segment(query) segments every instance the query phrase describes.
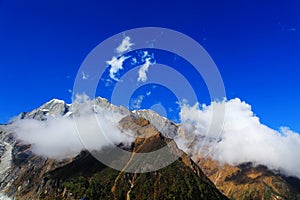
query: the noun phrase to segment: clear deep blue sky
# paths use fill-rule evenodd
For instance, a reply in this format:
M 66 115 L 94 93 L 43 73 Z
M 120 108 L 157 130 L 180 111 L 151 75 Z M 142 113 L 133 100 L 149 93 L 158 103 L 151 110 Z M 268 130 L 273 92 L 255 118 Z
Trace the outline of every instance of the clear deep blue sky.
M 97 45 L 108 37 L 128 29 L 149 26 L 164 27 L 179 31 L 191 37 L 203 45 L 218 66 L 224 81 L 228 99 L 238 97 L 252 105 L 253 110 L 263 123 L 277 130 L 281 126 L 287 126 L 296 131 L 300 132 L 300 39 L 300 0 L 280 0 L 198 1 L 64 1 L 59 0 L 31 1 L 0 0 L 0 59 L 1 75 L 0 122 L 3 123 L 23 111 L 29 111 L 54 98 L 58 98 L 70 102 L 71 94 L 67 91 L 72 88 L 76 73 L 86 55 Z

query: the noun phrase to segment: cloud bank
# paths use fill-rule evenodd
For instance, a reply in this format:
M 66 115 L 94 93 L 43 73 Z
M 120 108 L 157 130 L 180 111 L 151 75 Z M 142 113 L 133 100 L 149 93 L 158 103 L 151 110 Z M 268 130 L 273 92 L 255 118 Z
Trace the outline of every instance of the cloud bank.
M 33 119 L 16 120 L 13 124 L 9 125 L 8 129 L 13 132 L 18 139 L 27 144 L 32 144 L 32 152 L 38 155 L 56 159 L 61 159 L 73 157 L 85 149 L 92 150 L 100 150 L 105 147 L 116 145 L 121 143 L 125 145 L 131 144 L 134 138 L 119 129 L 118 122 L 123 116 L 121 114 L 112 112 L 99 106 L 94 104 L 94 101 L 86 99 L 85 97 L 79 96 L 78 101 L 73 104 L 73 114 L 77 116 L 75 121 L 72 117 L 62 116 L 55 117 L 48 116 L 47 121 L 40 121 Z
M 286 127 L 282 127 L 278 131 L 270 128 L 265 125 L 261 124 L 259 119 L 252 111 L 250 105 L 237 98 L 228 101 L 214 102 L 210 106 L 203 105 L 200 110 L 198 105 L 193 106 L 183 105 L 180 115 L 182 123 L 186 133 L 185 137 L 193 135 L 194 144 L 190 146 L 188 151 L 193 155 L 201 155 L 203 149 L 209 146 L 214 145 L 210 154 L 212 158 L 222 163 L 227 163 L 233 165 L 251 161 L 255 164 L 262 164 L 268 166 L 270 169 L 279 170 L 287 175 L 292 175 L 300 178 L 300 162 L 299 158 L 300 146 L 300 135 Z M 225 117 L 223 125 L 223 129 L 221 135 L 217 134 L 211 134 L 207 135 L 207 129 L 209 128 L 210 120 L 214 110 L 214 115 L 219 115 L 220 109 L 214 109 L 218 106 L 225 106 Z M 184 147 L 184 143 L 182 139 L 176 139 L 182 149 Z

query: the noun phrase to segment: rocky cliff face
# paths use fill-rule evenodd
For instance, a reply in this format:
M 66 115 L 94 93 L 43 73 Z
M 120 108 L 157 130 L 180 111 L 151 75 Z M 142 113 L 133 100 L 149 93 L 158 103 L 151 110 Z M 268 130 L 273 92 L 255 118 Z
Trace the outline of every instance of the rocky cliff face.
M 129 130 L 137 137 L 130 147 L 122 147 L 127 151 L 131 152 L 131 156 L 124 167 L 124 169 L 137 161 L 135 157 L 136 153 L 142 153 L 151 152 L 166 146 L 170 155 L 178 155 L 180 158 L 170 165 L 157 171 L 145 173 L 130 173 L 122 171 L 118 171 L 110 168 L 97 161 L 89 152 L 83 151 L 76 157 L 62 160 L 56 160 L 36 155 L 32 153 L 30 144 L 24 144 L 14 138 L 13 134 L 2 130 L 0 134 L 1 139 L 0 148 L 1 163 L 0 164 L 1 185 L 0 186 L 3 192 L 18 199 L 79 199 L 83 198 L 90 199 L 198 199 L 227 199 L 204 174 L 201 170 L 185 153 L 180 150 L 171 138 L 176 134 L 177 125 L 165 119 L 161 122 L 156 113 L 146 111 L 131 113 L 127 109 L 114 106 L 110 104 L 107 100 L 101 98 L 97 98 L 92 101 L 103 108 L 121 113 L 126 116 L 120 122 L 120 129 Z M 49 117 L 63 116 L 68 117 L 77 114 L 75 109 L 62 101 L 56 100 L 52 100 L 39 108 L 31 112 L 21 114 L 18 119 L 32 118 L 38 120 L 47 120 L 48 115 Z M 108 147 L 96 153 L 104 156 L 115 147 Z M 157 159 L 148 157 L 150 158 L 144 159 L 148 164 L 151 158 L 154 162 Z M 148 137 L 139 137 L 140 135 L 146 136 Z

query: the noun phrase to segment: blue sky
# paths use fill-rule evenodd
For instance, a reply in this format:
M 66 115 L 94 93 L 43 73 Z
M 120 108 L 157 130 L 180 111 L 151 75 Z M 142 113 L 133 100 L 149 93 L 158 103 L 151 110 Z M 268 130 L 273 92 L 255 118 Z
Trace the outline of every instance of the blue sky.
M 300 96 L 299 88 L 300 84 L 300 33 L 300 0 L 280 0 L 261 1 L 257 0 L 221 1 L 143 1 L 134 2 L 110 1 L 27 1 L 1 0 L 0 5 L 0 59 L 1 75 L 0 122 L 4 123 L 12 117 L 23 111 L 29 111 L 54 98 L 62 99 L 71 103 L 71 93 L 67 90 L 72 89 L 76 74 L 83 60 L 93 48 L 108 37 L 128 29 L 150 26 L 163 27 L 179 31 L 193 38 L 204 47 L 216 63 L 224 81 L 228 99 L 238 97 L 252 105 L 253 110 L 263 123 L 277 130 L 281 126 L 287 126 L 300 133 L 300 104 L 298 103 Z M 209 103 L 205 97 L 202 103 Z

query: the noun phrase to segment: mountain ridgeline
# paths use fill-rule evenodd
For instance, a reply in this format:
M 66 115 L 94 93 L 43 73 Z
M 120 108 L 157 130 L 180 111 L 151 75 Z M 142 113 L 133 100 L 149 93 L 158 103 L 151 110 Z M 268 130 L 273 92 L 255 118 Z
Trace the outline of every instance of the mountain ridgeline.
M 180 150 L 172 139 L 177 133 L 178 125 L 160 116 L 156 113 L 152 111 L 140 111 L 130 112 L 125 108 L 112 105 L 105 99 L 99 97 L 91 101 L 96 105 L 104 109 L 116 112 L 121 113 L 123 117 L 119 122 L 119 128 L 122 130 L 130 130 L 136 137 L 132 144 L 126 147 L 118 143 L 118 147 L 114 146 L 109 146 L 96 153 L 99 156 L 109 156 L 109 153 L 115 148 L 122 148 L 131 153 L 131 157 L 124 166 L 122 171 L 115 170 L 103 164 L 96 159 L 87 151 L 83 150 L 78 155 L 71 158 L 66 158 L 62 160 L 50 159 L 44 156 L 37 155 L 32 152 L 32 144 L 26 144 L 16 138 L 13 130 L 8 129 L 6 124 L 0 127 L 0 136 L 1 142 L 0 151 L 1 161 L 0 165 L 1 169 L 0 173 L 1 179 L 0 185 L 2 192 L 11 197 L 17 199 L 128 199 L 205 199 L 209 200 L 228 199 L 207 177 L 200 168 L 189 156 Z M 166 167 L 145 173 L 126 172 L 126 167 L 136 162 L 138 158 L 135 158 L 138 153 L 145 153 L 155 151 L 165 146 L 171 155 L 178 156 L 178 159 Z M 19 120 L 30 119 L 45 121 L 50 117 L 71 117 L 77 113 L 72 110 L 72 106 L 60 100 L 53 100 L 28 113 L 22 113 L 10 123 L 12 124 Z M 146 158 L 145 163 L 151 159 L 155 162 L 155 158 Z M 115 160 L 122 160 L 125 158 L 120 157 Z M 148 137 L 138 137 L 142 134 Z M 141 161 L 141 164 L 147 165 Z
M 103 164 L 87 151 L 83 150 L 74 157 L 57 160 L 34 154 L 32 150 L 32 144 L 25 143 L 16 138 L 14 131 L 6 128 L 11 125 L 0 125 L 0 188 L 3 193 L 16 199 L 125 199 L 207 199 L 212 200 L 216 199 L 257 200 L 271 200 L 276 199 L 295 200 L 300 199 L 300 180 L 295 177 L 288 177 L 277 171 L 273 171 L 262 165 L 255 165 L 251 163 L 245 163 L 234 166 L 226 164 L 222 165 L 209 157 L 204 157 L 200 154 L 186 153 L 179 149 L 174 138 L 180 134 L 181 125 L 171 121 L 150 110 L 141 110 L 131 112 L 125 108 L 112 105 L 106 99 L 99 97 L 89 101 L 94 105 L 106 110 L 121 114 L 122 118 L 118 122 L 118 127 L 124 134 L 128 130 L 136 137 L 130 145 L 118 144 L 106 147 L 97 152 L 97 156 L 107 157 L 116 148 L 120 148 L 131 153 L 130 159 L 121 156 L 113 159 L 126 161 L 122 171 L 115 170 Z M 69 118 L 73 116 L 80 115 L 73 106 L 60 100 L 55 99 L 30 112 L 22 113 L 14 120 L 10 124 L 26 119 L 32 119 L 40 121 L 46 121 L 50 118 L 64 117 Z M 179 157 L 167 167 L 145 173 L 127 172 L 129 167 L 139 163 L 145 167 L 155 163 L 160 158 L 145 157 L 140 161 L 136 154 L 141 153 L 153 152 L 162 148 L 167 148 L 169 155 Z M 192 142 L 190 148 L 194 147 Z M 195 138 L 200 140 L 203 138 Z

